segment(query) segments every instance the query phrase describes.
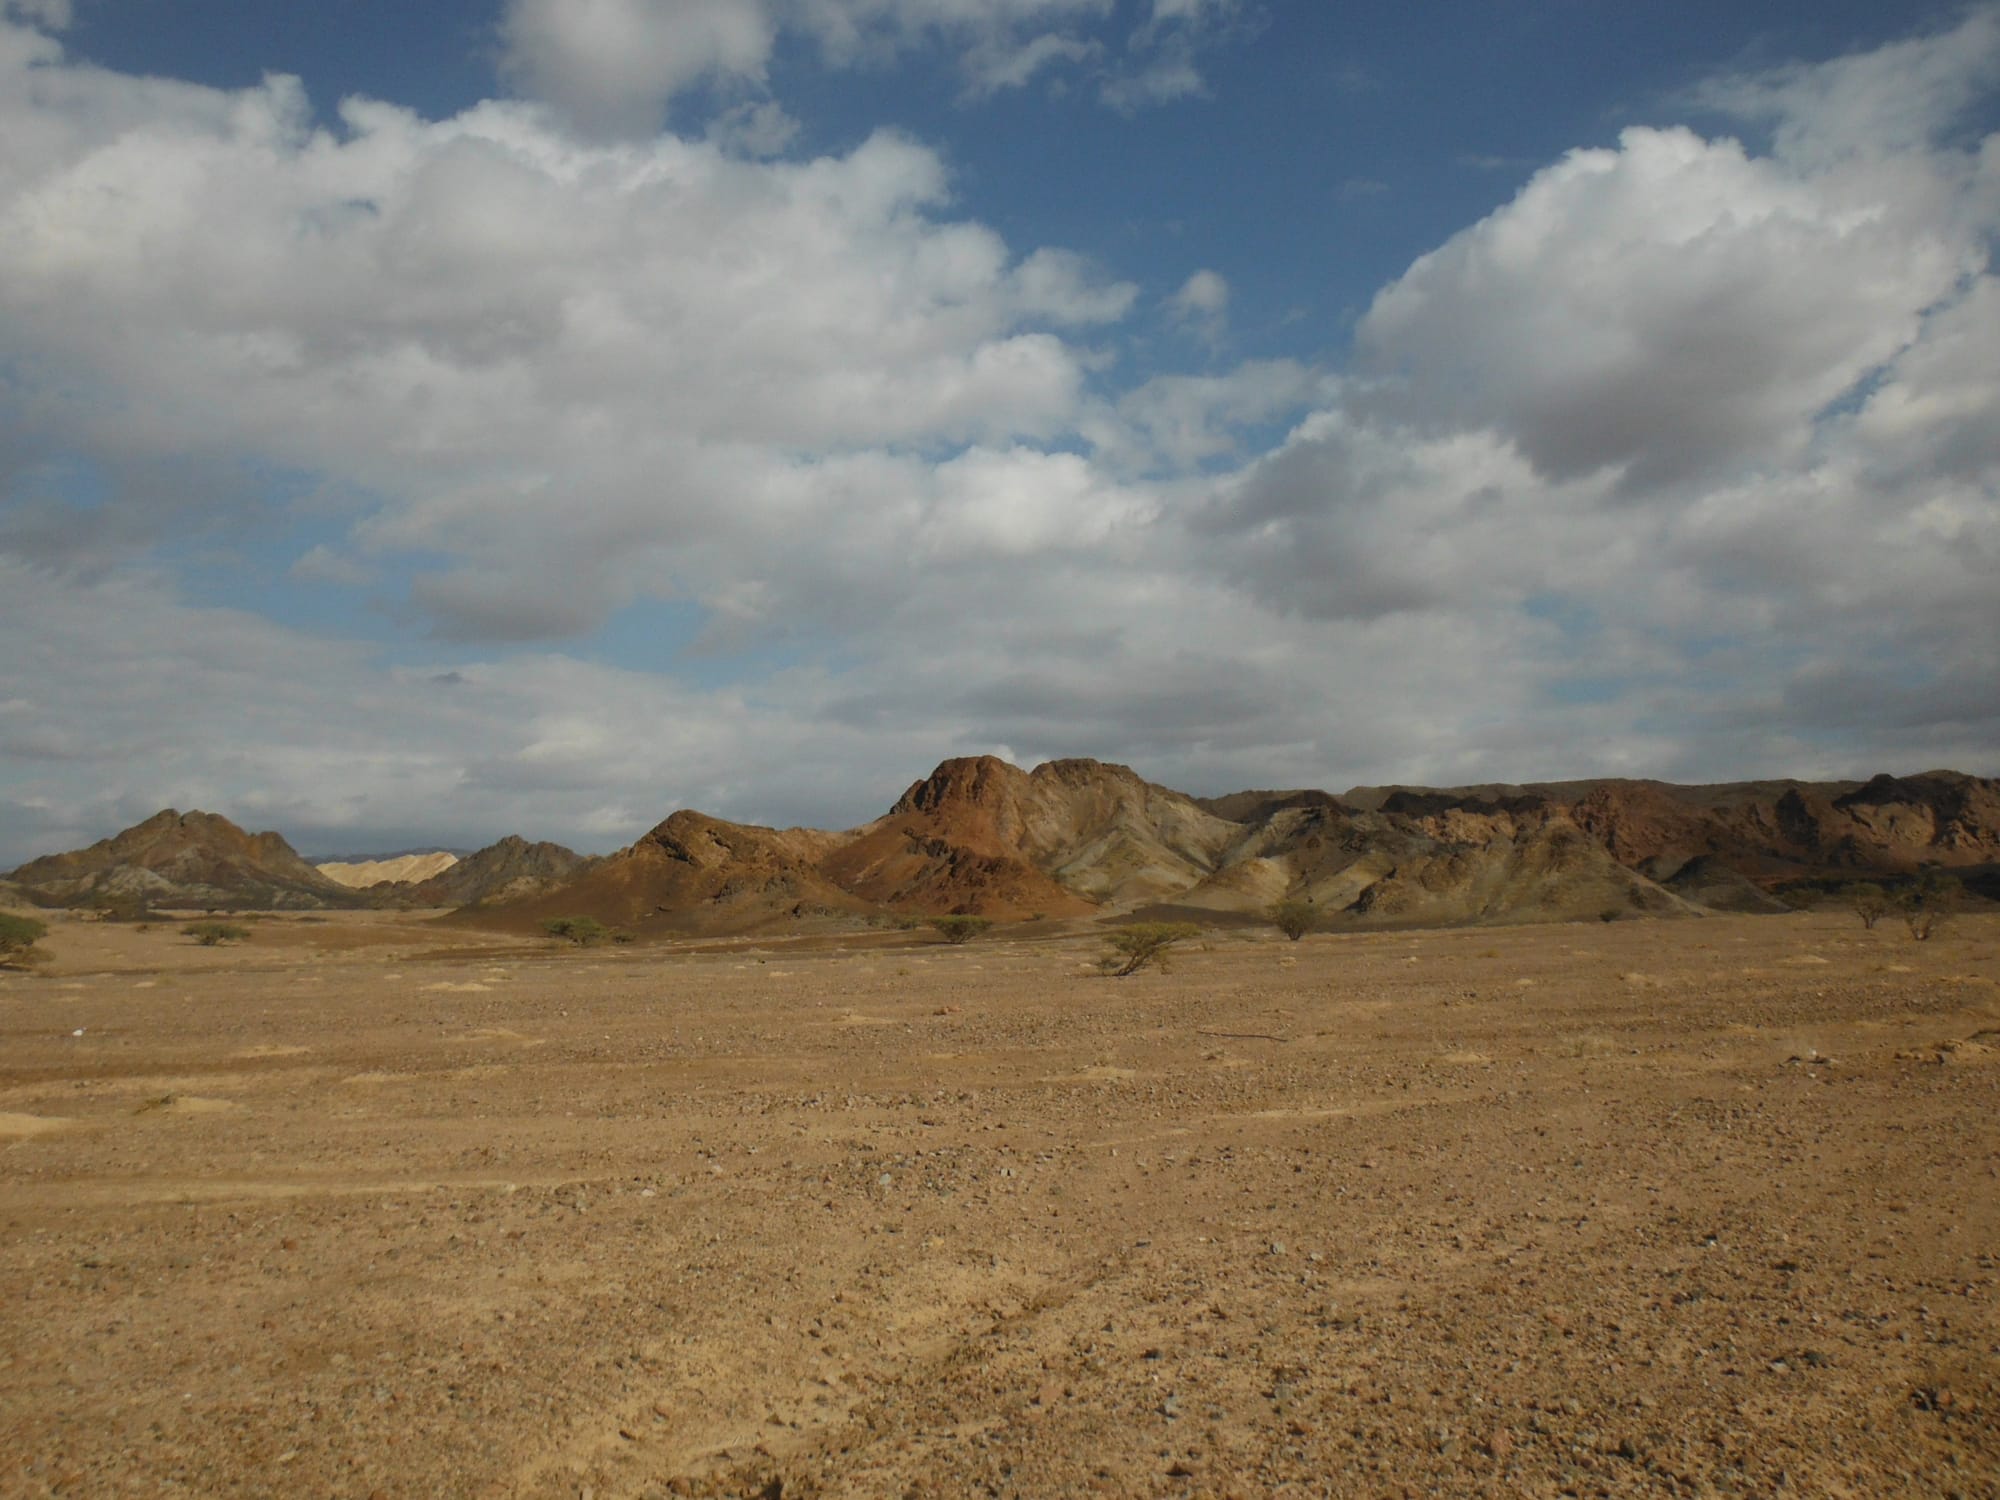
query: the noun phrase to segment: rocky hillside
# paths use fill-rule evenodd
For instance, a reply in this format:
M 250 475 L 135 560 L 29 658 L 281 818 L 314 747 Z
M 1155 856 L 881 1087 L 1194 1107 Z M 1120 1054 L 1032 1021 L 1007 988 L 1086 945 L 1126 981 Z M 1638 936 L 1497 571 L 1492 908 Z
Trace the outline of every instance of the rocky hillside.
M 135 907 L 221 909 L 310 909 L 368 905 L 367 898 L 319 874 L 277 833 L 250 834 L 222 816 L 199 811 L 183 814 L 170 808 L 125 831 L 83 849 L 44 857 L 23 865 L 8 878 L 30 899 L 44 906 Z
M 519 928 L 533 927 L 554 916 L 587 915 L 628 932 L 714 934 L 748 931 L 810 917 L 862 915 L 873 909 L 868 902 L 841 889 L 817 868 L 844 836 L 805 830 L 777 830 L 739 825 L 683 809 L 674 813 L 630 847 L 591 863 L 570 880 L 524 896 L 491 900 L 484 908 L 460 913 L 468 921 Z
M 814 920 L 842 924 L 897 915 L 968 913 L 1004 918 L 1085 918 L 1133 913 L 1257 914 L 1282 897 L 1310 900 L 1333 926 L 1429 925 L 1785 911 L 1775 893 L 1789 884 L 1904 879 L 1930 864 L 1959 869 L 1974 889 L 1990 888 L 2000 867 L 2000 782 L 1944 771 L 1843 783 L 1772 781 L 1692 787 L 1636 779 L 1446 788 L 1250 791 L 1199 800 L 1150 782 L 1123 766 L 1075 758 L 1024 770 L 990 756 L 945 761 L 872 823 L 842 832 L 764 829 L 679 810 L 618 854 L 589 860 L 558 846 L 509 837 L 420 881 L 347 891 L 304 864 L 276 834 L 251 836 L 212 815 L 167 813 L 88 850 L 33 862 L 13 877 L 34 901 L 254 907 L 374 904 L 460 908 L 463 920 L 527 931 L 556 916 L 587 915 L 638 935 L 746 933 Z
M 409 907 L 467 907 L 492 902 L 527 899 L 577 878 L 599 863 L 596 858 L 581 856 L 555 842 L 530 842 L 513 834 L 468 856 L 456 860 L 429 877 L 404 884 L 371 887 L 371 894 L 386 902 Z

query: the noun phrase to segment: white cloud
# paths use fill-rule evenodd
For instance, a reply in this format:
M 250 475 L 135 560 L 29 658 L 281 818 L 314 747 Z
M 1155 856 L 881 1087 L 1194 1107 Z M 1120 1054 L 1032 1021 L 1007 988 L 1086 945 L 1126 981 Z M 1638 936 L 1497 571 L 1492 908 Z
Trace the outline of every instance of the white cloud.
M 1162 467 L 1179 472 L 1238 451 L 1242 429 L 1269 424 L 1336 395 L 1333 384 L 1295 360 L 1250 361 L 1220 376 L 1158 376 L 1119 398 L 1113 414 L 1085 424 L 1087 433 L 1107 459 L 1149 469 Z
M 2000 7 L 1988 3 L 1970 7 L 1955 27 L 1824 63 L 1793 65 L 1758 74 L 1723 77 L 1696 91 L 1696 97 L 1707 106 L 1773 125 L 1778 155 L 1804 167 L 1819 168 L 1848 157 L 1906 153 L 1924 148 L 2000 81 Z
M 334 474 L 378 500 L 355 534 L 364 550 L 432 549 L 451 559 L 413 597 L 450 635 L 576 633 L 634 597 L 701 594 L 732 568 L 721 559 L 765 546 L 771 517 L 835 525 L 821 498 L 800 494 L 801 454 L 1056 436 L 1077 418 L 1082 356 L 1047 330 L 1117 320 L 1135 295 L 1074 256 L 1046 248 L 1020 260 L 987 228 L 936 216 L 948 196 L 943 164 L 918 144 L 879 134 L 843 156 L 768 165 L 667 135 L 641 146 L 589 147 L 550 130 L 526 107 L 491 104 L 437 124 L 364 100 L 343 104 L 340 135 L 311 129 L 297 84 L 281 79 L 239 94 L 131 82 L 86 69 L 46 69 L 0 82 L 0 130 L 45 144 L 0 181 L 0 330 L 35 383 L 19 462 L 67 449 L 114 457 L 133 481 L 87 517 L 55 502 L 29 517 L 44 558 L 88 536 L 95 551 L 148 537 L 147 519 L 175 500 L 160 488 L 194 457 L 249 453 L 292 470 Z
M 768 157 L 780 155 L 797 139 L 801 125 L 775 102 L 764 100 L 739 103 L 720 114 L 709 125 L 707 135 L 710 140 L 734 153 L 752 157 Z
M 968 79 L 966 97 L 981 100 L 1008 89 L 1024 87 L 1042 72 L 1063 63 L 1083 63 L 1100 56 L 1104 48 L 1097 42 L 1055 33 L 1045 33 L 1026 40 L 999 37 L 986 39 L 966 52 L 962 63 Z
M 2000 735 L 2000 449 L 2000 296 L 1986 262 L 2000 145 L 1915 144 L 1766 155 L 1682 130 L 1642 130 L 1543 168 L 1513 201 L 1409 268 L 1366 315 L 1356 372 L 1261 360 L 1210 375 L 1132 374 L 1116 362 L 1135 287 L 1072 252 L 1008 242 L 957 213 L 940 156 L 893 132 L 817 159 L 760 160 L 786 127 L 755 97 L 708 141 L 668 134 L 592 145 L 527 103 L 487 104 L 442 122 L 361 100 L 319 130 L 296 82 L 214 91 L 64 64 L 51 38 L 0 24 L 0 560 L 0 844 L 16 857 L 105 832 L 171 801 L 287 828 L 619 841 L 682 801 L 743 818 L 836 822 L 876 813 L 928 762 L 970 748 L 1108 755 L 1190 788 L 1628 771 L 1697 778 L 1956 761 L 1987 770 Z M 387 654 L 190 603 L 150 560 L 157 542 L 284 511 L 268 475 L 314 494 L 292 572 L 321 589 L 392 590 L 404 610 Z M 695 647 L 648 673 L 549 651 L 626 608 L 635 633 L 666 603 Z M 880 2 L 848 9 L 854 59 L 924 26 L 978 45 L 973 9 Z M 1229 313 L 1229 283 L 1213 269 L 1190 277 L 1166 310 L 1211 330 Z M 1795 74 L 1799 141 L 1838 113 L 1840 66 Z M 1087 6 L 1005 10 L 1026 41 L 1091 19 Z
M 1099 94 L 1106 105 L 1129 116 L 1143 109 L 1208 95 L 1208 84 L 1199 64 L 1202 53 L 1253 28 L 1256 13 L 1241 0 L 1154 0 L 1146 19 L 1130 35 L 1122 64 L 1103 82 Z
M 0 0 L 0 20 L 11 15 L 29 24 L 38 26 L 49 31 L 66 30 L 73 22 L 73 8 L 71 0 Z
M 1226 326 L 1231 293 L 1227 280 L 1219 272 L 1204 268 L 1193 273 L 1166 301 L 1166 310 L 1174 321 L 1211 341 L 1219 339 Z
M 1937 178 L 1919 162 L 1890 177 L 1807 177 L 1728 141 L 1706 141 L 1685 130 L 1630 129 L 1615 150 L 1578 151 L 1537 175 L 1509 205 L 1425 257 L 1378 296 L 1359 328 L 1358 345 L 1372 368 L 1404 384 L 1401 398 L 1384 405 L 1420 420 L 1495 426 L 1516 440 L 1545 474 L 1560 480 L 1608 467 L 1624 470 L 1635 487 L 1741 464 L 1798 460 L 1811 442 L 1816 416 L 1909 345 L 1928 310 L 1980 264 L 1981 250 L 1945 216 L 1928 210 Z
M 657 130 L 670 98 L 688 85 L 709 76 L 760 79 L 774 43 L 775 25 L 762 0 L 509 0 L 501 23 L 502 71 L 526 92 L 555 106 L 580 128 L 600 136 L 646 136 Z

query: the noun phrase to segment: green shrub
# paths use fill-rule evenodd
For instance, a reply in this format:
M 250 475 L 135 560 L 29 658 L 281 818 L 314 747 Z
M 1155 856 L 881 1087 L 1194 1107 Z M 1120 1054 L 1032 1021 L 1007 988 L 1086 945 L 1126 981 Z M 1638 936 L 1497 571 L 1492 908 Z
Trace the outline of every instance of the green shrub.
M 543 930 L 549 936 L 581 946 L 591 945 L 611 937 L 611 930 L 596 919 L 584 916 L 550 918 L 542 924 Z
M 1267 914 L 1272 923 L 1290 940 L 1296 942 L 1319 925 L 1319 910 L 1309 899 L 1295 897 L 1280 900 L 1269 908 Z
M 946 942 L 954 945 L 966 943 L 990 929 L 994 922 L 988 918 L 970 915 L 953 914 L 928 918 L 928 925 L 940 933 Z
M 36 919 L 0 912 L 0 962 L 21 961 L 29 960 L 35 953 L 35 945 L 46 933 L 46 924 Z
M 1958 910 L 1963 893 L 1959 880 L 1935 870 L 1923 872 L 1913 887 L 1903 892 L 1898 904 L 1911 937 L 1917 941 L 1927 941 L 1946 926 Z
M 216 946 L 227 942 L 242 941 L 250 936 L 249 928 L 222 922 L 200 922 L 189 924 L 181 929 L 183 935 L 189 936 L 204 946 Z
M 1881 885 L 1870 882 L 1856 882 L 1845 886 L 1841 892 L 1842 898 L 1861 920 L 1865 929 L 1872 930 L 1878 921 L 1893 909 L 1893 903 Z
M 1197 935 L 1200 929 L 1193 924 L 1150 922 L 1128 925 L 1117 929 L 1106 936 L 1111 950 L 1100 961 L 1100 967 L 1115 978 L 1138 972 L 1149 964 L 1157 964 L 1163 973 L 1168 970 L 1167 955 L 1175 945 Z

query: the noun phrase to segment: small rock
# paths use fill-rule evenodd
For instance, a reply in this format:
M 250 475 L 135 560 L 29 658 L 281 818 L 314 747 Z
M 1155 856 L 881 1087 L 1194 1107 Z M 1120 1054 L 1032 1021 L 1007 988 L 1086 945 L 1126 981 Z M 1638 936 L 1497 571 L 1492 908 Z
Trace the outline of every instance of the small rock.
M 1502 1429 L 1494 1432 L 1488 1440 L 1487 1447 L 1490 1456 L 1498 1463 L 1505 1463 L 1514 1451 L 1514 1442 L 1509 1431 Z

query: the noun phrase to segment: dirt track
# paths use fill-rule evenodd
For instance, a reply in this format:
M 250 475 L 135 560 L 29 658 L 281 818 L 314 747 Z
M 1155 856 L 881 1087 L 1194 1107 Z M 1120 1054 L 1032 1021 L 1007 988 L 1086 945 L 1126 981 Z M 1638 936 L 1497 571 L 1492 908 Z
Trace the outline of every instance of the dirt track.
M 51 971 L 0 981 L 0 1495 L 1204 1495 L 2000 1494 L 2000 917 L 1969 918 L 1929 945 L 1825 915 L 1309 938 L 1220 934 L 1165 975 L 1087 978 L 1088 939 L 988 939 L 954 950 L 901 934 L 858 947 L 540 954 L 394 918 L 264 923 L 241 949 L 203 950 L 168 932 L 60 924 Z

